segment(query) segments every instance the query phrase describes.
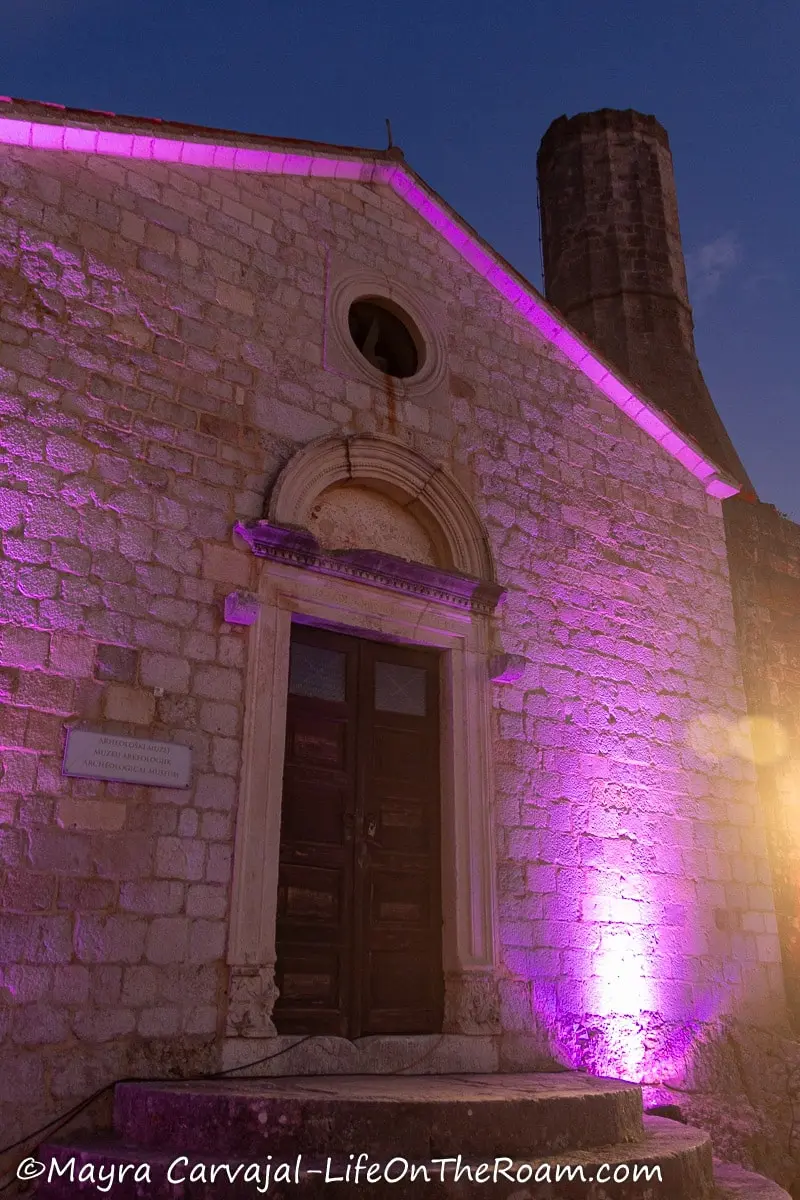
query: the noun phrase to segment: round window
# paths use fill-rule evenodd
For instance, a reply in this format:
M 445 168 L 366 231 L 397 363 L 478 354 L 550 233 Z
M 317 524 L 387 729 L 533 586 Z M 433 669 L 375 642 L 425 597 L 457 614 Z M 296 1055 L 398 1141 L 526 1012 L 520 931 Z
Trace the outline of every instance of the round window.
M 350 336 L 361 354 L 372 366 L 387 375 L 399 378 L 407 378 L 416 374 L 422 365 L 421 340 L 409 318 L 375 298 L 367 297 L 356 301 L 350 306 L 348 320 Z

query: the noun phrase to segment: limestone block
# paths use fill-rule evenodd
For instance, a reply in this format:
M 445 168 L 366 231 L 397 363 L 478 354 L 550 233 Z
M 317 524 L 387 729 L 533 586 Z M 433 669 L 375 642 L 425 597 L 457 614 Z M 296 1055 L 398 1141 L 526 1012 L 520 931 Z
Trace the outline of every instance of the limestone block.
M 153 694 L 140 689 L 118 684 L 112 684 L 106 689 L 104 697 L 104 706 L 107 719 L 145 726 L 152 724 L 155 712 L 155 698 Z
M 224 618 L 230 624 L 249 626 L 253 624 L 258 617 L 260 605 L 256 596 L 251 593 L 240 591 L 235 591 L 226 595 L 224 603 Z

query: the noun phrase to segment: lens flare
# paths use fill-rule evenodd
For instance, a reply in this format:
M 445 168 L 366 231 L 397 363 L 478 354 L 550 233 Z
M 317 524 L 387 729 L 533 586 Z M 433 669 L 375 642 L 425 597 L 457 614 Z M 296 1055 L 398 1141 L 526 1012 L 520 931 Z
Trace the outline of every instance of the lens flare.
M 687 727 L 687 741 L 694 752 L 706 762 L 716 762 L 730 756 L 737 757 L 758 765 L 774 764 L 786 758 L 789 748 L 789 740 L 785 730 L 773 717 L 759 715 L 747 716 L 734 720 L 727 719 L 714 712 L 706 712 L 694 719 Z
M 767 765 L 779 762 L 786 757 L 789 749 L 788 737 L 785 731 L 777 721 L 769 716 L 744 717 L 734 725 L 730 732 L 730 743 L 732 752 L 740 757 L 745 758 L 757 765 Z

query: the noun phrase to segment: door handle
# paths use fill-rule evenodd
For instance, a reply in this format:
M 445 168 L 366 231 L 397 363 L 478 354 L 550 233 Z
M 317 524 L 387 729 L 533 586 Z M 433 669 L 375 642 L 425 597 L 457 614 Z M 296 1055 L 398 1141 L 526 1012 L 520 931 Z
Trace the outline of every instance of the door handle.
M 373 816 L 367 816 L 367 823 L 366 834 L 367 838 L 372 839 L 375 837 L 377 830 L 377 819 Z

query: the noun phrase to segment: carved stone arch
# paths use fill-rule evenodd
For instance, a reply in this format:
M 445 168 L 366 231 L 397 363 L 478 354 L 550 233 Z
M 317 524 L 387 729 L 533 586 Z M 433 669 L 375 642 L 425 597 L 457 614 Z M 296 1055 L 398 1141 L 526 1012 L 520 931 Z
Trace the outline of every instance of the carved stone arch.
M 266 520 L 237 523 L 235 531 L 263 563 L 257 586 L 258 618 L 250 625 L 241 774 L 233 868 L 231 921 L 228 948 L 229 977 L 228 1038 L 273 1037 L 279 860 L 291 636 L 293 623 L 319 624 L 364 637 L 424 647 L 436 652 L 440 659 L 442 963 L 446 991 L 442 1034 L 431 1035 L 432 1043 L 453 1035 L 452 1055 L 463 1054 L 464 1035 L 494 1038 L 500 1031 L 500 978 L 496 952 L 498 914 L 494 840 L 490 678 L 498 678 L 494 656 L 492 614 L 504 589 L 498 584 L 486 533 L 472 502 L 449 473 L 397 441 L 370 436 L 323 438 L 304 447 L 285 466 L 271 491 Z M 351 498 L 335 511 L 342 519 L 342 540 L 328 548 L 315 537 L 315 510 L 349 489 L 372 493 L 363 497 L 365 510 L 379 498 L 374 514 L 387 517 L 368 547 L 356 539 L 376 533 L 366 525 L 349 524 Z M 397 1055 L 391 1036 L 370 1069 L 393 1070 Z M 392 547 L 379 539 L 406 521 L 428 537 L 409 538 L 405 527 Z M 313 1038 L 306 1045 L 315 1072 L 328 1051 Z M 423 541 L 432 558 L 424 562 L 417 552 Z
M 401 505 L 427 533 L 436 551 L 439 566 L 491 583 L 496 580 L 493 558 L 482 522 L 467 494 L 450 474 L 400 442 L 366 435 L 349 438 L 327 437 L 314 441 L 296 453 L 283 469 L 272 490 L 268 510 L 268 520 L 276 525 L 308 527 L 312 508 L 320 495 L 337 484 L 357 483 L 383 493 Z

